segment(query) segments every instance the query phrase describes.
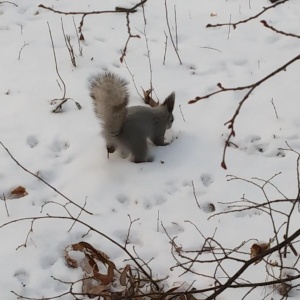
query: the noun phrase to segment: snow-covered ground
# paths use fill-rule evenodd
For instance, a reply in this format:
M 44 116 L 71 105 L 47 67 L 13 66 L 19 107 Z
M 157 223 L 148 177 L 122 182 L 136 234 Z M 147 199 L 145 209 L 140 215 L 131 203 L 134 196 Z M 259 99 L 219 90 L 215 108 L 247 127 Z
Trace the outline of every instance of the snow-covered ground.
M 234 123 L 235 137 L 231 138 L 225 157 L 227 170 L 221 167 L 224 146 L 230 131 L 224 124 L 233 117 L 240 102 L 249 90 L 225 91 L 190 105 L 189 100 L 217 91 L 219 82 L 225 89 L 246 86 L 257 82 L 299 55 L 300 38 L 280 34 L 262 25 L 261 19 L 280 31 L 300 35 L 300 6 L 297 0 L 285 1 L 250 21 L 233 26 L 205 27 L 209 24 L 234 23 L 255 16 L 273 3 L 266 0 L 188 0 L 148 1 L 134 13 L 107 13 L 86 15 L 81 29 L 85 40 L 80 41 L 81 55 L 76 30 L 80 24 L 83 12 L 114 10 L 116 6 L 133 7 L 138 1 L 21 0 L 0 2 L 0 121 L 0 176 L 0 224 L 10 224 L 0 227 L 0 299 L 16 299 L 18 295 L 32 299 L 52 298 L 64 294 L 60 299 L 74 299 L 66 283 L 82 279 L 82 268 L 72 269 L 66 265 L 64 250 L 68 245 L 84 241 L 107 254 L 119 271 L 127 264 L 136 265 L 123 248 L 127 249 L 151 274 L 154 280 L 169 277 L 161 283 L 165 290 L 185 283 L 186 288 L 213 288 L 217 280 L 223 284 L 243 266 L 243 262 L 224 260 L 220 264 L 196 262 L 177 267 L 178 262 L 186 262 L 172 247 L 172 238 L 180 254 L 201 260 L 213 260 L 220 245 L 227 251 L 240 247 L 231 255 L 248 261 L 252 244 L 272 240 L 276 230 L 278 239 L 271 242 L 271 247 L 283 241 L 287 226 L 289 235 L 299 229 L 298 203 L 288 219 L 292 206 L 291 202 L 271 203 L 271 214 L 268 208 L 220 214 L 252 200 L 253 205 L 287 198 L 296 199 L 298 193 L 297 160 L 300 147 L 299 59 L 255 88 L 243 105 Z M 128 79 L 131 94 L 130 105 L 143 104 L 139 94 L 153 83 L 155 100 L 162 101 L 172 91 L 176 92 L 175 122 L 165 138 L 172 143 L 165 147 L 149 147 L 156 160 L 152 163 L 135 164 L 113 153 L 108 160 L 99 122 L 95 117 L 88 89 L 89 76 L 108 70 Z M 276 280 L 280 269 L 261 262 L 250 266 L 235 283 L 249 283 Z M 282 295 L 272 286 L 254 289 L 246 299 L 281 299 Z M 277 252 L 267 259 L 295 268 L 288 273 L 292 277 L 300 273 L 297 258 L 289 249 L 288 257 L 280 259 Z M 251 288 L 227 289 L 218 299 L 242 299 Z M 62 24 L 75 52 L 76 68 L 72 64 L 62 30 Z M 183 251 L 200 251 L 206 238 L 214 238 L 210 250 L 199 255 Z M 51 113 L 64 95 L 63 82 L 65 86 L 65 98 L 72 98 L 64 103 L 60 113 Z M 123 247 L 118 246 L 95 231 L 89 231 L 88 225 L 106 235 Z M 10 193 L 19 186 L 25 188 L 20 198 Z M 130 30 L 133 37 L 129 40 L 123 62 L 120 61 Z M 40 4 L 60 12 L 74 12 L 74 14 L 60 14 L 39 6 Z M 52 35 L 58 71 L 55 63 L 49 29 Z M 178 57 L 172 44 L 170 31 L 175 45 L 178 44 Z M 291 294 L 295 299 L 300 297 L 295 287 Z M 194 296 L 205 300 L 210 292 Z M 169 29 L 167 24 L 165 3 L 167 6 Z M 80 292 L 80 281 L 74 288 Z M 299 242 L 293 246 L 300 252 Z M 30 218 L 41 218 L 32 223 Z M 76 102 L 83 108 L 77 109 Z

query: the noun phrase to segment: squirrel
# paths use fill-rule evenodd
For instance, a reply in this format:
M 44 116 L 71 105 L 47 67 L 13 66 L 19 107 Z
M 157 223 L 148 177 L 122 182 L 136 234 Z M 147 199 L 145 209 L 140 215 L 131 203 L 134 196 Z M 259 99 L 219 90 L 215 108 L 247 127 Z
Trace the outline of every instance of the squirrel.
M 126 80 L 111 72 L 105 72 L 97 75 L 91 78 L 89 88 L 96 115 L 100 120 L 102 124 L 102 133 L 106 141 L 106 146 L 108 153 L 112 153 L 117 149 L 119 149 L 123 158 L 127 158 L 130 154 L 134 163 L 151 162 L 154 160 L 148 153 L 147 139 L 151 140 L 156 146 L 163 146 L 168 144 L 163 141 L 167 129 L 171 128 L 174 118 L 172 113 L 174 108 L 175 96 L 174 91 L 169 95 L 162 104 L 155 107 L 136 106 L 128 107 L 129 93 Z

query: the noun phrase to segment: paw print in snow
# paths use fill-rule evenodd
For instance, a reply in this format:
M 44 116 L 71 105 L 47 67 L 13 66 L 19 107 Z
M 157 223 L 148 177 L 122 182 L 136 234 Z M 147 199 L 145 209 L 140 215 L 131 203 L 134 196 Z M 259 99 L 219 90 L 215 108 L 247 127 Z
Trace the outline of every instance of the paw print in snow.
M 70 147 L 69 143 L 67 142 L 57 140 L 55 141 L 54 141 L 51 147 L 52 151 L 55 152 L 60 152 L 66 150 Z
M 116 197 L 118 202 L 124 205 L 129 204 L 129 200 L 128 196 L 125 195 L 125 194 L 121 194 Z
M 32 148 L 36 147 L 38 144 L 39 143 L 37 138 L 33 135 L 31 135 L 27 137 L 26 142 L 29 147 Z
M 200 178 L 201 178 L 202 184 L 206 187 L 210 186 L 214 181 L 213 176 L 211 174 L 205 173 L 207 174 L 202 174 Z

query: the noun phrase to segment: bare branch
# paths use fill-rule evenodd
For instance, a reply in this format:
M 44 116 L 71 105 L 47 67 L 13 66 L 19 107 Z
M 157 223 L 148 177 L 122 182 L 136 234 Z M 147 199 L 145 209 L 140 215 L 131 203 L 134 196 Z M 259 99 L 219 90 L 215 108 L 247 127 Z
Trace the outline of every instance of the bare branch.
M 300 35 L 298 35 L 291 33 L 287 33 L 283 31 L 277 29 L 267 23 L 267 21 L 263 20 L 259 21 L 267 28 L 268 28 L 277 33 L 280 34 L 291 37 L 300 38 Z
M 252 20 L 257 18 L 261 15 L 268 11 L 270 9 L 275 8 L 275 7 L 288 1 L 289 0 L 282 0 L 270 6 L 266 7 L 264 7 L 262 11 L 255 15 L 247 19 L 243 20 L 234 23 L 228 22 L 230 23 L 212 24 L 207 24 L 206 26 L 207 28 L 211 27 L 215 27 L 228 26 L 233 26 L 234 29 L 236 29 L 237 25 L 246 23 Z

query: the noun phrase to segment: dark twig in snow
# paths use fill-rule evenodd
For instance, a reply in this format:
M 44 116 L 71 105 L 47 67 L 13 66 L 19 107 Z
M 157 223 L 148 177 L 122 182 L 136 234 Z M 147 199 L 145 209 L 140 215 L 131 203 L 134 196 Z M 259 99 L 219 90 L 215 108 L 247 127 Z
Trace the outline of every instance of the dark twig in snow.
M 52 34 L 49 23 L 47 22 L 48 27 L 51 41 L 54 58 L 56 72 L 63 86 L 63 94 L 62 98 L 58 99 L 54 99 L 50 102 L 52 103 L 54 103 L 57 101 L 61 101 L 61 103 L 54 109 L 51 111 L 54 113 L 60 112 L 62 109 L 63 104 L 65 103 L 69 100 L 73 100 L 79 110 L 80 109 L 82 108 L 80 104 L 77 102 L 70 98 L 66 98 L 66 86 L 60 74 L 59 74 L 57 62 L 54 45 Z
M 279 30 L 268 24 L 265 20 L 261 20 L 260 22 L 266 27 L 279 34 L 280 34 L 291 37 L 300 38 L 300 35 L 292 34 L 294 33 L 289 33 Z
M 19 61 L 21 57 L 21 53 L 25 47 L 29 45 L 29 44 L 24 42 L 24 43 L 19 52 L 18 59 Z
M 177 49 L 171 32 L 171 28 L 169 23 L 168 12 L 167 1 L 165 0 L 165 6 L 166 20 L 169 33 L 172 44 L 176 54 L 180 63 L 181 66 L 182 64 L 182 62 Z
M 127 13 L 126 16 L 127 23 L 126 23 L 128 35 L 128 37 L 124 47 L 122 51 L 122 54 L 120 58 L 121 63 L 123 63 L 124 59 L 126 55 L 128 44 L 131 38 L 140 38 L 140 36 L 138 35 L 133 35 L 131 32 L 130 24 L 129 13 Z
M 6 3 L 11 4 L 17 7 L 18 7 L 18 5 L 12 2 L 8 1 L 0 1 L 0 4 L 2 4 Z

